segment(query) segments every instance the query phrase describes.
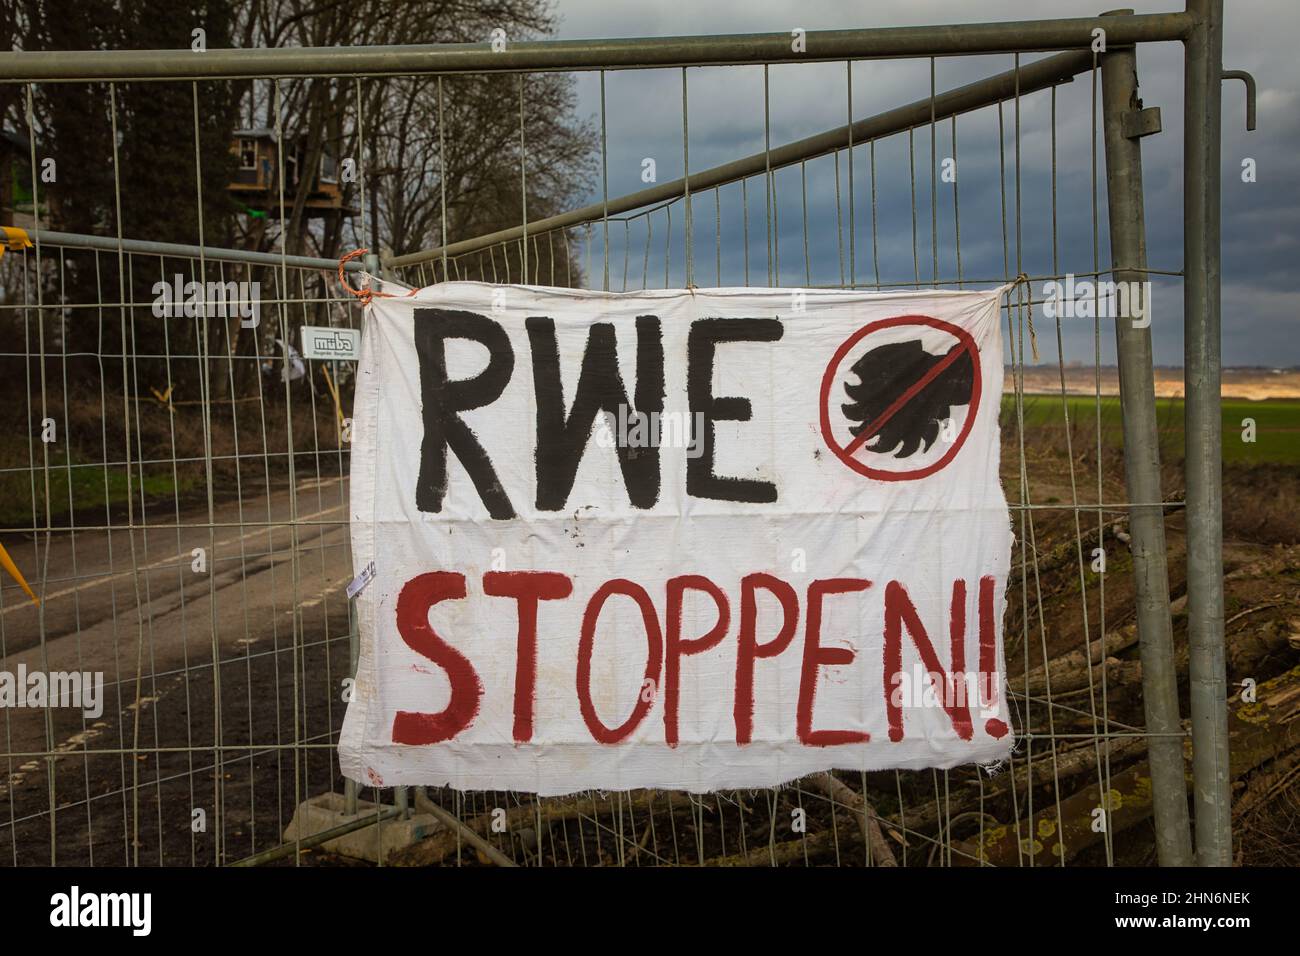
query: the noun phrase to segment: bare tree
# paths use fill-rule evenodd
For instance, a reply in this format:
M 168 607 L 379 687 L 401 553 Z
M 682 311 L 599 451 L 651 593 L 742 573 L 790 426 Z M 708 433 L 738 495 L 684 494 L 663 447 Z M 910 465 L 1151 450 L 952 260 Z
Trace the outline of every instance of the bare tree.
M 368 233 L 357 220 L 305 225 L 305 191 L 297 190 L 282 226 L 290 252 L 311 251 L 330 258 L 338 255 L 343 243 L 370 244 L 376 235 L 384 251 L 401 254 L 442 244 L 445 188 L 447 238 L 455 239 L 521 222 L 525 199 L 531 216 L 555 213 L 581 196 L 590 181 L 594 159 L 592 129 L 573 117 L 575 101 L 572 78 L 563 74 L 450 76 L 441 81 L 433 75 L 360 79 L 315 78 L 249 84 L 246 114 L 281 132 L 287 142 L 305 138 L 305 168 L 315 170 L 325 154 L 352 159 L 360 176 L 343 184 L 345 206 L 367 205 Z M 258 0 L 248 5 L 234 34 L 249 45 L 337 46 L 428 42 L 449 43 L 486 42 L 500 29 L 509 42 L 533 38 L 552 32 L 555 20 L 546 0 L 501 0 L 489 4 L 459 0 L 371 0 L 347 3 Z M 253 222 L 246 233 L 269 245 L 278 239 Z
M 530 216 L 553 214 L 580 198 L 591 180 L 595 153 L 590 126 L 576 119 L 572 77 L 548 74 L 459 76 L 331 77 L 115 84 L 115 111 L 106 84 L 43 84 L 33 88 L 38 152 L 55 154 L 65 176 L 42 194 L 45 227 L 142 239 L 198 243 L 335 258 L 360 244 L 398 255 L 520 223 L 525 205 Z M 20 0 L 0 17 L 0 31 L 21 49 L 188 48 L 192 26 L 203 24 L 211 47 L 319 47 L 486 42 L 499 30 L 511 43 L 547 35 L 556 24 L 549 0 L 154 0 L 116 0 L 87 6 L 72 0 Z M 277 131 L 277 184 L 293 157 L 300 176 L 279 197 L 284 209 L 243 210 L 230 198 L 232 131 L 243 124 Z M 209 322 L 202 352 L 221 358 L 211 377 L 215 393 L 246 394 L 257 363 L 232 360 L 274 351 L 275 322 L 247 331 L 234 319 Z M 97 275 L 93 255 L 69 254 L 66 293 L 75 301 L 147 300 L 159 264 L 145 264 L 137 276 Z M 326 214 L 308 204 L 312 183 L 326 156 L 341 164 L 342 210 Z M 13 86 L 0 99 L 0 114 L 9 128 L 26 132 L 25 87 Z M 226 266 L 224 279 L 256 281 L 273 290 L 282 277 L 267 268 Z M 137 322 L 149 322 L 148 309 L 134 310 L 117 343 L 117 328 L 105 330 L 104 350 L 127 349 Z M 314 287 L 281 290 L 281 296 L 314 300 L 321 319 L 327 275 L 300 279 Z M 175 328 L 177 352 L 200 353 L 200 328 Z M 161 371 L 142 361 L 136 374 L 162 381 Z M 192 363 L 174 374 L 187 386 L 199 367 Z M 92 355 L 102 344 L 88 339 L 72 350 Z M 502 271 L 518 278 L 520 248 Z M 162 272 L 182 271 L 187 264 L 166 262 Z M 365 222 L 349 213 L 365 204 Z M 83 322 L 86 336 L 100 332 Z

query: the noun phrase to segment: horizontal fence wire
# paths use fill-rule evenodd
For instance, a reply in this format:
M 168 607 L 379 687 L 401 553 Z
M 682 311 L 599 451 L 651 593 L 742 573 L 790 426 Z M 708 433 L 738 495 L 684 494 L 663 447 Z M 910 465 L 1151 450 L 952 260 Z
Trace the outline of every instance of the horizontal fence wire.
M 4 727 L 0 861 L 29 864 L 182 865 L 331 861 L 331 855 L 289 826 L 304 801 L 330 794 L 377 820 L 392 807 L 441 820 L 441 839 L 419 845 L 406 861 L 462 865 L 1040 865 L 1120 862 L 1113 833 L 1074 827 L 1079 793 L 1116 794 L 1118 768 L 1144 755 L 1147 736 L 1113 654 L 1135 643 L 1131 606 L 1108 608 L 1106 574 L 1094 571 L 1095 549 L 1112 549 L 1127 520 L 1117 406 L 1103 394 L 1101 320 L 1088 320 L 1090 384 L 1075 384 L 1061 321 L 1043 317 L 1043 282 L 1105 276 L 1097 61 L 1073 83 L 1066 78 L 939 120 L 934 57 L 898 63 L 927 72 L 931 120 L 629 211 L 554 229 L 529 229 L 528 74 L 518 79 L 521 236 L 451 255 L 444 203 L 440 255 L 384 273 L 415 288 L 446 281 L 533 284 L 616 291 L 710 285 L 854 289 L 990 287 L 1030 274 L 1004 307 L 1006 353 L 1002 477 L 1016 528 L 1005 635 L 1017 748 L 1004 768 L 824 774 L 765 791 L 586 793 L 540 800 L 523 793 L 354 788 L 342 780 L 335 751 L 355 656 L 355 626 L 344 589 L 352 574 L 347 517 L 352 366 L 302 359 L 294 345 L 299 325 L 361 329 L 361 308 L 330 270 L 223 254 L 174 255 L 105 248 L 46 239 L 5 257 L 0 369 L 25 386 L 26 408 L 10 410 L 0 471 L 0 535 L 43 601 L 36 608 L 11 581 L 0 587 L 0 656 L 6 668 L 104 672 L 104 712 L 0 709 Z M 258 282 L 260 321 L 249 335 L 229 318 L 155 315 L 155 282 Z M 771 110 L 772 67 L 728 67 L 761 84 L 763 150 L 793 139 Z M 666 149 L 690 176 L 692 71 L 670 69 L 682 106 L 681 141 Z M 602 206 L 609 209 L 607 77 L 600 71 L 599 169 Z M 856 120 L 854 62 L 838 64 L 847 124 Z M 355 128 L 364 136 L 363 91 L 379 80 L 339 78 L 356 86 Z M 1067 165 L 1057 135 L 1070 135 L 1069 196 L 1057 187 Z M 199 170 L 200 94 L 194 85 L 194 165 Z M 1038 125 L 1032 155 L 1021 128 L 1029 109 Z M 364 187 L 358 240 L 374 227 Z M 1150 275 L 1177 281 L 1180 269 L 1161 262 Z M 279 174 L 281 222 L 292 201 Z M 114 166 L 115 202 L 129 205 Z M 284 91 L 273 81 L 277 123 Z M 1181 494 L 1158 503 L 1177 513 Z M 1002 58 L 1019 78 L 1020 56 Z M 945 160 L 963 173 L 944 179 Z M 91 88 L 113 98 L 114 83 Z

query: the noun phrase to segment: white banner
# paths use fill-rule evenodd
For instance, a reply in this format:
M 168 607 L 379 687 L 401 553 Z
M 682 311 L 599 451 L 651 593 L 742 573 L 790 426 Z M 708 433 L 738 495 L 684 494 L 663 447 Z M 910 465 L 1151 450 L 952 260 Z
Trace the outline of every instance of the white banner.
M 585 789 L 677 788 L 695 791 L 775 785 L 819 770 L 947 767 L 1006 758 L 1012 744 L 1003 677 L 1002 623 L 1012 538 L 1008 508 L 998 480 L 1002 291 L 885 293 L 728 289 L 615 294 L 454 281 L 417 292 L 388 283 L 367 309 L 355 397 L 351 482 L 353 567 L 375 569 L 357 598 L 361 638 L 359 667 L 340 742 L 341 770 L 366 785 L 432 785 L 559 794 Z

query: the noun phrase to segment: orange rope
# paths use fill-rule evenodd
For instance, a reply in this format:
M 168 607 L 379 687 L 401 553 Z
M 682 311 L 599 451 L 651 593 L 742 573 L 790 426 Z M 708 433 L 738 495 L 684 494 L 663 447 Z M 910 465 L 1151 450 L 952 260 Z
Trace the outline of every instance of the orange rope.
M 344 290 L 356 297 L 365 305 L 369 305 L 373 297 L 397 298 L 403 296 L 397 296 L 381 291 L 366 289 L 356 289 L 349 285 L 345 276 L 345 264 L 368 253 L 368 248 L 361 248 L 348 253 L 340 258 L 338 265 L 338 279 Z M 407 292 L 405 297 L 414 296 L 418 290 L 414 289 Z

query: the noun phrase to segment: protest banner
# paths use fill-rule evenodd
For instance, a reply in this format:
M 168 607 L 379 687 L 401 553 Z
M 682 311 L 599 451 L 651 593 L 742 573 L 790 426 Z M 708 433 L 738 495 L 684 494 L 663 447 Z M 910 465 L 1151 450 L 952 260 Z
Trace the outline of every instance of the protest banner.
M 339 745 L 343 773 L 367 785 L 432 785 L 559 794 L 585 789 L 677 788 L 695 791 L 775 785 L 818 770 L 946 767 L 1004 759 L 1013 744 L 1003 678 L 1002 623 L 1013 533 L 999 479 L 1000 307 L 1003 291 L 845 292 L 733 289 L 611 293 L 453 282 L 414 292 L 387 283 L 367 307 L 353 414 L 351 526 L 354 565 L 370 575 L 356 598 L 361 636 L 359 669 Z

